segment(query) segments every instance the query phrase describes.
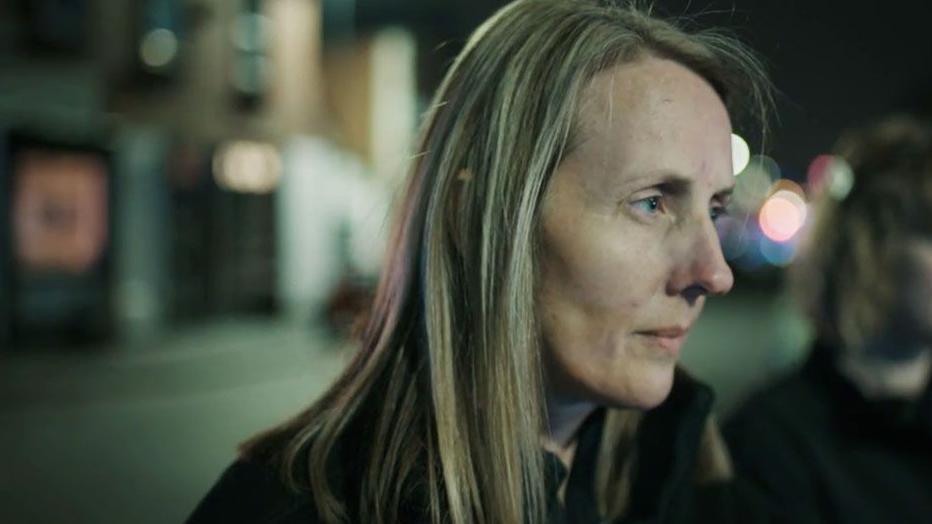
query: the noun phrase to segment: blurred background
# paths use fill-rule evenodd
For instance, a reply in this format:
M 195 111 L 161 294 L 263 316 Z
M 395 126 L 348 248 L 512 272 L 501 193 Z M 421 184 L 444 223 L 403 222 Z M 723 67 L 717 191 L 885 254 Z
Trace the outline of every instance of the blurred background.
M 411 142 L 430 95 L 471 30 L 504 2 L 481 0 L 9 0 L 0 4 L 0 522 L 177 522 L 183 519 L 234 456 L 237 442 L 305 405 L 336 375 L 353 346 L 348 340 L 356 315 L 364 309 L 380 268 L 389 209 L 411 153 Z M 810 335 L 781 286 L 806 220 L 808 198 L 814 190 L 847 191 L 845 168 L 826 153 L 841 130 L 893 111 L 932 114 L 932 49 L 925 26 L 932 10 L 926 2 L 785 2 L 657 0 L 659 13 L 691 16 L 693 25 L 727 27 L 762 54 L 778 88 L 778 119 L 767 137 L 737 122 L 735 211 L 722 227 L 724 247 L 738 280 L 732 295 L 711 301 L 684 351 L 687 366 L 719 390 L 719 410 L 726 413 L 751 386 L 799 360 Z

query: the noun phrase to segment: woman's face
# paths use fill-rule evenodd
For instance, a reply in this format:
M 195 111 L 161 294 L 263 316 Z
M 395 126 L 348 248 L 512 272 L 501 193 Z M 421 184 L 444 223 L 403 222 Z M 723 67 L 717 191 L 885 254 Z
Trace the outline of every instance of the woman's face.
M 706 295 L 727 293 L 734 279 L 723 257 L 713 218 L 724 209 L 733 183 L 730 121 L 724 105 L 709 83 L 683 66 L 668 60 L 649 58 L 614 68 L 597 75 L 583 94 L 577 145 L 554 172 L 542 208 L 542 255 L 538 305 L 545 345 L 545 360 L 549 394 L 571 401 L 589 401 L 607 405 L 652 408 L 665 399 L 672 385 L 673 373 L 686 334 L 699 315 Z
M 932 347 L 932 301 L 928 298 L 932 296 L 932 238 L 915 235 L 908 238 L 903 247 L 902 265 L 898 272 L 897 302 L 893 309 L 894 315 L 893 324 L 897 338 L 922 346 Z

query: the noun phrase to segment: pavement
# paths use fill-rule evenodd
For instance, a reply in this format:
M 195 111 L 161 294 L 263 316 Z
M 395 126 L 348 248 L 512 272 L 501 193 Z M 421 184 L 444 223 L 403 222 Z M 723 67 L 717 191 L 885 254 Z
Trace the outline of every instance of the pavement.
M 348 359 L 350 347 L 306 326 L 272 318 L 225 319 L 177 331 L 145 347 L 112 347 L 80 350 L 0 353 L 0 523 L 136 523 L 181 523 L 234 456 L 237 443 L 303 408 L 330 383 Z M 806 333 L 781 301 L 754 297 L 714 299 L 690 336 L 682 356 L 686 367 L 718 389 L 720 411 L 727 412 L 753 385 L 799 359 L 798 346 Z

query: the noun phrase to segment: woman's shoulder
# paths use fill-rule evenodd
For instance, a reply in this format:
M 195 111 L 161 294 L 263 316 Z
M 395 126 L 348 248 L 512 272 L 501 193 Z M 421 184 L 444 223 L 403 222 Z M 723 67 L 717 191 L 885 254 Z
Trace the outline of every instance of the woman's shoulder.
M 316 507 L 310 493 L 296 491 L 286 485 L 275 468 L 271 465 L 246 459 L 239 459 L 227 468 L 209 491 L 199 503 L 186 522 L 190 524 L 223 523 L 235 523 L 240 522 L 285 524 L 292 523 L 312 524 L 318 522 Z

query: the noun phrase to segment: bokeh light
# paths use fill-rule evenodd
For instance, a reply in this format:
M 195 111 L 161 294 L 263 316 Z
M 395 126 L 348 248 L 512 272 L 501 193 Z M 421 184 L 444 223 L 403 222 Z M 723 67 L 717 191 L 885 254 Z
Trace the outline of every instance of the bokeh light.
M 837 200 L 843 200 L 853 187 L 854 179 L 853 172 L 849 165 L 843 158 L 832 155 L 824 154 L 818 156 L 811 162 L 807 172 L 807 183 L 811 192 L 816 195 L 820 194 L 827 189 L 830 195 Z
M 730 261 L 738 259 L 744 254 L 747 248 L 749 235 L 745 225 L 746 220 L 731 216 L 723 216 L 716 222 L 716 226 L 721 243 L 723 253 L 726 259 Z
M 804 189 L 796 182 L 792 180 L 783 178 L 785 179 L 779 179 L 775 181 L 769 191 L 768 195 L 772 195 L 782 190 L 788 191 L 795 194 L 802 202 L 806 202 L 806 194 Z
M 807 206 L 800 193 L 789 189 L 777 189 L 764 203 L 759 213 L 759 223 L 761 230 L 766 237 L 776 242 L 786 242 L 795 236 L 802 228 L 805 222 L 807 211 Z M 777 187 L 784 186 L 793 183 L 788 181 L 782 181 Z
M 150 68 L 155 69 L 163 68 L 171 64 L 176 58 L 178 51 L 178 40 L 174 32 L 164 28 L 157 28 L 147 33 L 140 42 L 139 51 L 139 57 L 143 64 Z
M 270 32 L 271 23 L 266 16 L 258 13 L 244 13 L 237 16 L 231 32 L 231 40 L 236 49 L 247 52 L 254 52 L 262 50 L 266 45 Z
M 780 178 L 780 168 L 774 160 L 764 155 L 755 155 L 749 158 L 748 164 L 737 179 L 733 195 L 733 202 L 738 209 L 751 214 L 756 211 L 770 192 L 774 182 Z
M 765 236 L 760 238 L 759 247 L 760 253 L 765 260 L 770 264 L 776 266 L 786 266 L 792 261 L 796 251 L 796 244 L 792 242 L 775 242 Z
M 737 176 L 742 173 L 749 163 L 750 157 L 750 149 L 746 141 L 739 135 L 732 133 L 731 138 L 732 149 L 733 171 L 734 175 Z
M 281 160 L 278 152 L 273 145 L 265 143 L 248 141 L 234 141 L 219 148 L 215 154 L 213 161 L 213 174 L 217 183 L 221 188 L 236 192 L 261 194 L 273 191 L 278 185 L 281 175 Z
M 807 186 L 811 194 L 816 195 L 821 194 L 828 184 L 830 179 L 831 165 L 834 161 L 834 155 L 823 154 L 815 157 L 810 164 L 807 170 Z
M 242 56 L 232 64 L 231 81 L 232 85 L 239 91 L 246 94 L 257 95 L 262 92 L 265 85 L 266 80 L 270 74 L 270 69 L 271 63 L 266 57 L 260 54 L 249 54 Z
M 854 184 L 854 174 L 849 164 L 843 159 L 836 156 L 831 164 L 830 173 L 830 180 L 828 188 L 830 195 L 837 200 L 843 200 L 850 192 Z

